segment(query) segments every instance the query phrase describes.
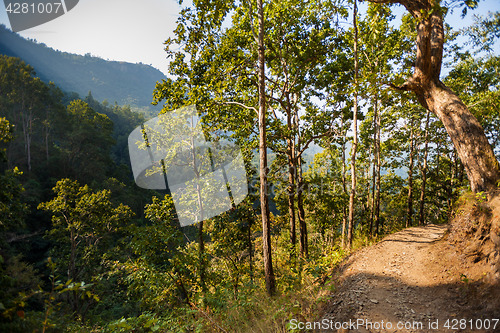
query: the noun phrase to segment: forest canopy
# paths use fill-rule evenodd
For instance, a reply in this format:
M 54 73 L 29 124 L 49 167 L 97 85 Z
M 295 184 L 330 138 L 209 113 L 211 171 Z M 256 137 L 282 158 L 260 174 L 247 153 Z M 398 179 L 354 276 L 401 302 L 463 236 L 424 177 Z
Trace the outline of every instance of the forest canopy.
M 91 91 L 85 98 L 43 82 L 30 65 L 14 57 L 0 55 L 0 282 L 0 331 L 87 332 L 287 331 L 287 322 L 295 315 L 314 320 L 330 273 L 347 254 L 405 227 L 449 222 L 456 200 L 467 191 L 481 193 L 498 187 L 500 147 L 500 56 L 496 53 L 499 34 L 499 12 L 476 18 L 473 25 L 460 31 L 444 22 L 450 10 L 472 10 L 475 2 L 400 1 L 408 11 L 398 20 L 385 0 L 372 0 L 359 9 L 356 1 L 257 1 L 233 2 L 209 0 L 181 9 L 174 37 L 165 41 L 166 55 L 171 59 L 169 77 L 157 83 L 152 96 L 164 113 L 194 104 L 201 118 L 205 137 L 215 144 L 228 140 L 241 148 L 248 184 L 248 196 L 224 213 L 183 228 L 169 190 L 143 190 L 134 183 L 127 146 L 129 133 L 149 120 L 129 107 L 94 99 Z

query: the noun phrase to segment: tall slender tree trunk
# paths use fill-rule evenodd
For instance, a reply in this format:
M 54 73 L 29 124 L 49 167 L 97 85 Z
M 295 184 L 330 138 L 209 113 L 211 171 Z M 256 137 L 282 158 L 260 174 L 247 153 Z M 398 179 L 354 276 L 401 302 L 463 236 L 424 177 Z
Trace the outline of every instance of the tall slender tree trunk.
M 49 107 L 47 107 L 46 110 L 45 119 L 43 123 L 44 123 L 45 134 L 44 136 L 45 144 L 46 160 L 48 163 L 49 159 L 49 140 L 50 130 L 49 111 Z
M 343 192 L 346 197 L 347 195 L 347 190 L 346 167 L 346 132 L 344 136 L 342 139 L 342 182 Z M 342 221 L 341 240 L 341 244 L 342 248 L 345 248 L 346 229 L 347 219 L 347 212 L 346 205 L 343 205 L 342 212 Z
M 424 207 L 425 205 L 425 195 L 427 175 L 427 165 L 428 153 L 429 131 L 429 125 L 430 113 L 431 112 L 427 111 L 425 126 L 425 131 L 424 138 L 425 142 L 424 146 L 423 165 L 421 169 L 421 174 L 422 180 L 420 192 L 420 197 L 419 218 L 419 225 L 424 225 L 425 221 Z
M 460 166 L 459 179 L 458 179 L 460 184 L 462 184 L 463 180 L 464 172 L 464 166 L 462 162 L 460 165 Z
M 374 130 L 373 135 L 373 147 L 374 145 L 373 154 L 372 180 L 372 202 L 371 207 L 372 207 L 370 219 L 370 224 L 369 231 L 370 235 L 373 235 L 373 231 L 375 215 L 376 205 L 376 181 L 377 177 L 376 173 L 376 169 L 378 158 L 378 144 L 377 140 L 378 132 L 378 97 L 375 93 L 374 109 L 374 113 L 373 126 Z
M 412 226 L 413 210 L 413 179 L 414 157 L 414 123 L 413 118 L 410 123 L 410 140 L 409 138 L 410 144 L 409 158 L 408 179 L 408 188 L 407 207 L 407 211 L 406 228 Z
M 380 117 L 381 119 L 380 100 L 379 102 L 377 122 L 377 138 L 376 142 L 377 148 L 377 190 L 375 198 L 375 235 L 378 235 L 379 231 L 380 221 L 380 184 L 380 170 L 382 166 L 382 162 L 380 158 L 380 140 L 381 124 Z
M 200 180 L 200 174 L 198 168 L 198 161 L 194 137 L 190 137 L 191 162 L 191 166 L 193 171 L 196 178 L 196 189 L 198 206 L 200 210 L 200 221 L 198 224 L 198 265 L 200 285 L 202 289 L 202 291 L 206 291 L 205 278 L 205 247 L 203 233 L 204 209 L 201 191 Z M 162 161 L 163 172 L 166 176 L 166 171 L 163 159 Z M 194 119 L 191 117 L 191 124 L 194 124 Z
M 205 262 L 204 257 L 205 249 L 203 233 L 203 221 L 198 222 L 198 230 L 199 254 L 198 252 L 199 258 L 199 272 L 200 284 L 202 288 L 204 292 L 206 287 L 205 282 Z
M 304 184 L 302 172 L 301 161 L 302 163 L 300 156 L 298 159 L 298 168 L 297 172 L 298 176 L 297 203 L 299 224 L 300 226 L 300 250 L 301 254 L 304 258 L 308 258 L 308 242 L 307 227 L 305 219 L 305 213 L 303 205 L 303 190 Z
M 458 178 L 459 160 L 457 156 L 456 150 L 453 150 L 452 155 L 452 163 L 450 167 L 453 169 L 450 171 L 452 175 L 450 181 L 450 189 L 448 198 L 449 202 L 449 215 L 448 213 L 449 218 L 451 218 L 453 213 L 453 209 L 452 208 L 455 191 L 455 187 L 456 188 L 459 181 Z
M 372 170 L 372 186 L 371 193 L 372 191 L 371 198 L 371 212 L 370 216 L 369 233 L 371 235 L 373 235 L 374 224 L 375 214 L 375 207 L 376 177 L 376 152 L 375 150 L 373 155 Z
M 453 154 L 453 167 L 454 165 L 453 174 L 453 178 L 455 181 L 455 183 L 458 179 L 459 161 L 457 157 L 456 151 L 454 151 Z
M 77 253 L 77 238 L 78 236 L 73 225 L 69 226 L 70 235 L 70 239 L 71 245 L 69 262 L 68 269 L 68 280 L 77 281 L 77 271 L 76 267 Z M 78 296 L 75 291 L 70 293 L 69 299 L 73 312 L 77 312 L 78 308 L 79 308 L 78 303 Z
M 366 199 L 364 202 L 364 210 L 367 222 L 366 223 L 366 228 L 369 229 L 372 223 L 370 219 L 371 215 L 373 211 L 371 204 L 372 202 L 371 198 L 371 194 L 369 188 L 370 171 L 371 161 L 367 165 L 365 170 L 364 168 L 364 176 L 363 174 L 364 179 L 366 179 L 368 187 L 366 193 Z M 364 230 L 365 226 L 362 222 L 362 224 L 360 224 L 360 232 L 363 233 L 365 229 Z M 372 147 L 371 147 L 368 154 L 369 158 L 371 157 L 372 153 Z
M 31 104 L 28 108 L 26 105 L 26 99 L 23 91 L 22 95 L 21 110 L 21 119 L 23 132 L 23 136 L 25 145 L 26 160 L 27 166 L 28 171 L 31 171 L 32 167 L 31 162 L 31 143 L 33 112 L 33 107 Z
M 252 239 L 252 230 L 251 232 L 252 224 L 252 219 L 249 215 L 248 218 L 248 228 L 247 232 L 248 242 L 249 264 L 249 268 L 250 282 L 253 286 L 253 258 Z
M 288 168 L 289 166 L 288 175 L 289 180 L 288 189 L 288 205 L 289 213 L 290 235 L 290 239 L 292 247 L 291 256 L 295 258 L 296 242 L 296 229 L 295 206 L 295 180 L 297 176 L 296 160 L 295 155 L 295 142 L 290 136 L 287 140 L 288 152 Z M 287 123 L 289 132 L 292 133 L 293 132 L 292 125 L 293 127 L 290 111 L 287 115 Z
M 308 242 L 307 227 L 305 219 L 305 213 L 303 199 L 304 186 L 305 186 L 304 180 L 302 172 L 302 159 L 301 155 L 302 151 L 302 146 L 300 129 L 298 109 L 299 108 L 295 107 L 293 121 L 294 119 L 294 127 L 296 131 L 297 135 L 297 143 L 295 147 L 296 148 L 295 157 L 296 164 L 295 167 L 297 179 L 297 205 L 298 217 L 300 232 L 300 253 L 303 258 L 308 258 Z
M 354 38 L 354 66 L 355 70 L 354 77 L 354 95 L 353 118 L 353 139 L 351 157 L 351 190 L 349 204 L 349 220 L 347 238 L 347 244 L 350 249 L 352 247 L 354 220 L 354 210 L 356 191 L 356 168 L 355 164 L 356 162 L 357 140 L 358 142 L 357 131 L 358 93 L 357 91 L 358 87 L 358 66 L 357 41 L 358 37 L 357 22 L 357 0 L 355 0 L 354 3 L 353 16 Z
M 265 83 L 265 60 L 264 37 L 264 21 L 263 0 L 257 0 L 258 22 L 258 57 L 259 67 L 258 78 L 259 82 L 258 86 L 259 92 L 259 111 L 258 115 L 259 121 L 259 131 L 260 177 L 260 195 L 261 207 L 263 250 L 263 258 L 267 294 L 271 296 L 275 294 L 275 278 L 273 270 L 270 232 L 269 209 L 267 174 L 267 153 L 266 130 L 266 106 Z

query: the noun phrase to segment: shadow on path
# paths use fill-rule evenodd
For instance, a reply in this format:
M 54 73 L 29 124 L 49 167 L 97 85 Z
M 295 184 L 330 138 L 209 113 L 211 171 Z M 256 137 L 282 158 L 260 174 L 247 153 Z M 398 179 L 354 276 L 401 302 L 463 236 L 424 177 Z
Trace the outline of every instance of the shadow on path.
M 492 321 L 500 316 L 500 309 L 489 306 L 488 302 L 480 302 L 491 289 L 485 289 L 483 280 L 471 281 L 465 274 L 467 266 L 461 264 L 465 260 L 454 252 L 453 246 L 443 239 L 447 230 L 447 225 L 431 225 L 424 227 L 410 228 L 389 236 L 374 246 L 362 249 L 352 255 L 341 265 L 334 278 L 339 286 L 330 301 L 323 316 L 316 324 L 316 332 L 482 332 L 500 332 L 500 321 Z

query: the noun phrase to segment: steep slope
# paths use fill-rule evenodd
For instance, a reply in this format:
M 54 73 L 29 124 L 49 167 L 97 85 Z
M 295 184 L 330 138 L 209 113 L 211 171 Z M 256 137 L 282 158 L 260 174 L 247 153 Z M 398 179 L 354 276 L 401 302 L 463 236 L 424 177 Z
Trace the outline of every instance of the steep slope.
M 457 251 L 458 247 L 447 239 L 448 225 L 430 225 L 425 227 L 410 228 L 389 236 L 374 246 L 362 249 L 351 256 L 338 269 L 334 282 L 340 286 L 327 305 L 321 323 L 332 323 L 321 332 L 470 332 L 474 331 L 495 332 L 500 331 L 500 321 L 493 321 L 500 318 L 500 311 L 498 299 L 500 293 L 489 263 L 485 261 L 474 262 L 472 258 Z M 489 330 L 477 329 L 489 325 Z
M 0 54 L 17 57 L 34 67 L 37 75 L 46 82 L 52 81 L 64 90 L 70 92 L 76 92 L 84 98 L 90 90 L 94 98 L 99 101 L 106 99 L 111 103 L 116 102 L 120 105 L 129 105 L 142 108 L 151 108 L 152 95 L 156 82 L 165 78 L 162 72 L 148 65 L 104 60 L 100 58 L 87 55 L 83 56 L 57 51 L 43 44 L 39 44 L 34 41 L 27 40 L 7 29 L 4 25 L 0 25 Z

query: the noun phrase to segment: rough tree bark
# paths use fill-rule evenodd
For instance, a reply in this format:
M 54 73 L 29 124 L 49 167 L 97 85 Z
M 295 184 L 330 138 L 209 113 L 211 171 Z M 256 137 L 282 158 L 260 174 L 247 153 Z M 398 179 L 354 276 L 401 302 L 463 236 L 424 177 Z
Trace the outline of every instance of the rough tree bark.
M 407 228 L 412 226 L 413 210 L 413 179 L 414 157 L 414 122 L 412 118 L 410 125 L 410 147 L 409 158 L 408 181 L 408 186 L 407 209 L 407 215 L 406 226 Z
M 425 126 L 425 130 L 424 139 L 425 141 L 424 148 L 423 165 L 421 171 L 422 176 L 422 180 L 420 194 L 420 204 L 419 221 L 419 225 L 424 225 L 425 220 L 424 215 L 425 195 L 427 175 L 427 163 L 428 155 L 429 131 L 429 127 L 430 113 L 431 112 L 427 111 Z
M 248 240 L 248 244 L 249 262 L 249 271 L 250 279 L 250 283 L 252 286 L 254 282 L 253 275 L 253 261 L 252 242 L 252 219 L 253 218 L 249 217 L 247 218 L 248 224 L 248 228 L 247 232 Z
M 195 175 L 196 179 L 196 189 L 197 195 L 198 207 L 200 207 L 200 221 L 198 224 L 198 239 L 199 243 L 198 252 L 198 263 L 200 284 L 203 292 L 207 291 L 206 290 L 205 277 L 205 247 L 203 233 L 203 222 L 205 218 L 204 210 L 201 192 L 200 179 L 200 173 L 198 169 L 198 161 L 195 144 L 194 137 L 191 137 L 190 140 L 191 159 L 191 165 Z M 164 175 L 165 173 L 166 175 L 164 162 L 162 161 Z
M 266 105 L 265 82 L 265 60 L 264 37 L 264 23 L 263 0 L 257 0 L 258 22 L 258 59 L 259 65 L 258 78 L 259 100 L 259 110 L 258 114 L 259 122 L 259 142 L 260 164 L 260 190 L 261 212 L 262 224 L 263 232 L 262 236 L 263 242 L 263 254 L 266 288 L 268 295 L 274 295 L 276 290 L 275 285 L 275 279 L 273 270 L 270 233 L 269 210 L 268 188 L 267 179 L 267 153 L 266 130 Z
M 296 236 L 296 230 L 295 207 L 295 184 L 296 174 L 295 141 L 290 136 L 287 140 L 288 165 L 289 169 L 288 172 L 289 176 L 288 193 L 289 220 L 290 226 L 290 240 L 292 245 L 292 249 L 291 256 L 295 258 Z M 292 133 L 293 129 L 292 118 L 291 112 L 287 112 L 287 124 L 289 132 Z
M 199 268 L 199 274 L 200 284 L 204 292 L 206 291 L 205 276 L 205 262 L 204 258 L 205 248 L 203 233 L 203 221 L 198 222 L 198 237 L 199 245 L 198 249 L 199 263 L 198 262 Z
M 297 199 L 298 215 L 300 230 L 300 253 L 303 258 L 308 258 L 308 246 L 307 225 L 305 219 L 305 213 L 303 203 L 303 198 L 304 182 L 302 172 L 302 166 L 301 168 L 302 161 L 300 157 L 298 158 L 297 175 L 298 175 L 297 182 L 298 186 L 297 187 Z
M 357 15 L 357 1 L 355 0 L 354 3 L 353 17 L 354 37 L 354 65 L 355 69 L 354 78 L 354 94 L 353 117 L 353 137 L 351 157 L 351 188 L 349 204 L 349 215 L 347 237 L 347 244 L 348 248 L 352 247 L 353 232 L 354 222 L 354 209 L 356 190 L 356 169 L 355 165 L 356 161 L 357 139 L 357 118 L 358 104 L 357 106 L 358 98 L 357 86 L 358 76 L 358 65 L 357 42 L 358 33 L 357 28 L 357 23 L 356 19 Z
M 417 21 L 417 46 L 415 68 L 413 75 L 402 85 L 397 87 L 391 84 L 393 88 L 405 91 L 412 91 L 416 96 L 420 104 L 433 113 L 441 120 L 448 133 L 463 164 L 471 185 L 472 191 L 477 192 L 493 189 L 500 178 L 500 166 L 497 160 L 480 124 L 457 95 L 439 80 L 442 62 L 444 38 L 443 19 L 444 12 L 439 0 L 367 0 L 376 3 L 401 3 Z
M 342 182 L 343 192 L 346 197 L 347 195 L 347 190 L 346 163 L 346 139 L 347 133 L 344 133 L 344 135 L 342 139 Z M 343 205 L 342 225 L 341 238 L 341 245 L 343 249 L 345 246 L 346 224 L 347 222 L 347 210 L 345 205 Z M 343 128 L 343 124 L 342 122 L 342 126 Z
M 379 103 L 379 99 L 377 93 L 374 96 L 374 115 L 373 124 L 374 130 L 373 137 L 374 147 L 373 158 L 372 181 L 372 210 L 371 214 L 370 223 L 369 234 L 374 235 L 373 231 L 374 225 L 378 225 L 378 221 L 379 213 L 376 211 L 379 206 L 379 191 L 376 191 L 377 187 L 377 181 L 380 176 L 380 142 L 379 138 L 380 132 L 380 126 Z
M 376 186 L 375 209 L 375 235 L 378 235 L 379 231 L 380 217 L 380 204 L 381 182 L 381 149 L 380 145 L 381 137 L 381 110 L 379 106 L 379 108 L 377 119 L 377 137 L 376 144 L 377 148 L 376 157 L 376 173 L 377 177 L 376 182 Z M 378 102 L 380 107 L 380 99 Z
M 371 205 L 371 209 L 369 227 L 369 235 L 373 235 L 374 220 L 375 208 L 375 192 L 376 184 L 375 186 L 376 180 L 376 149 L 375 147 L 373 155 L 372 174 Z M 374 140 L 376 136 L 376 133 L 374 133 Z

